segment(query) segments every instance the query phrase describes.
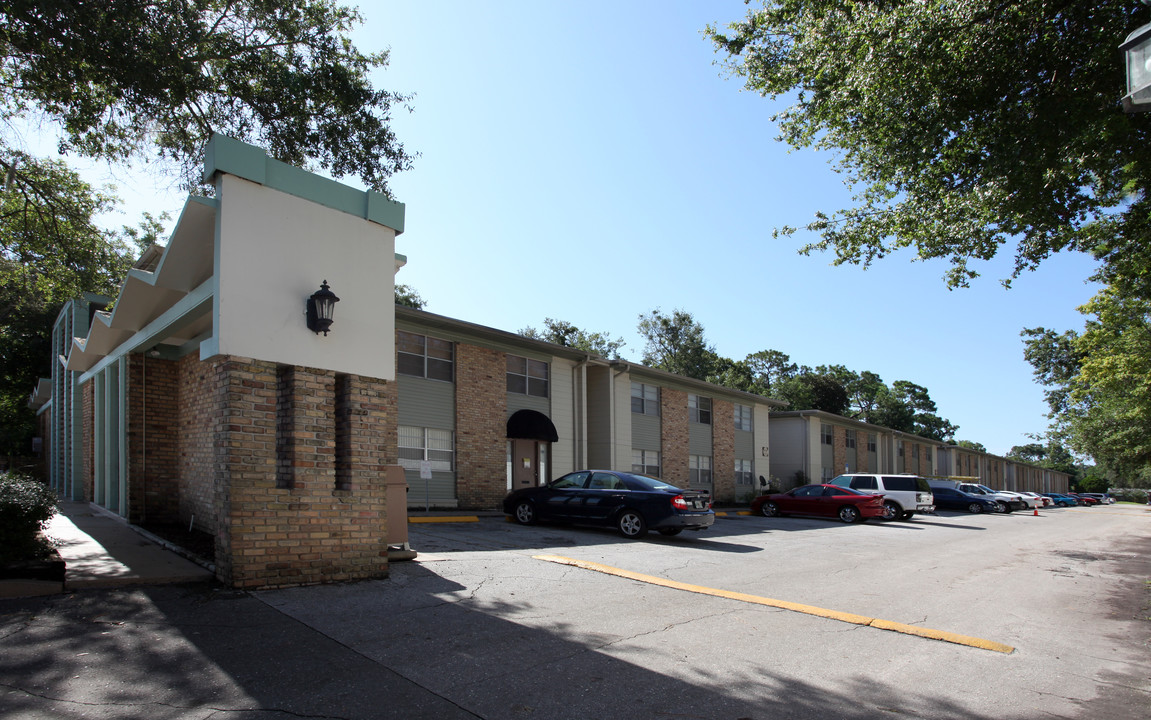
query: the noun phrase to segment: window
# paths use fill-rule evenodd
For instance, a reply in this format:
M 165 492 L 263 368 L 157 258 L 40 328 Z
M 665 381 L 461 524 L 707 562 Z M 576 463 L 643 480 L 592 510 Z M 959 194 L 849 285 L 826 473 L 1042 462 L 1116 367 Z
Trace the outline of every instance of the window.
M 407 375 L 451 382 L 453 378 L 453 347 L 452 342 L 397 330 L 397 372 Z
M 695 486 L 710 486 L 712 480 L 711 473 L 711 456 L 703 456 L 691 455 L 689 458 L 689 484 Z
M 877 436 L 874 434 L 868 434 L 867 448 L 868 452 L 873 453 L 877 452 Z
M 631 382 L 631 392 L 632 412 L 642 414 L 659 416 L 659 388 L 655 386 L 642 384 L 637 382 Z
M 920 445 L 916 444 L 912 446 L 912 459 L 918 460 L 920 456 Z
M 735 459 L 735 484 L 738 486 L 749 486 L 753 484 L 753 477 L 752 460 L 748 459 Z
M 821 424 L 820 429 L 821 444 L 829 445 L 833 445 L 833 430 L 831 425 L 827 424 Z
M 930 447 L 926 447 L 928 448 L 925 448 L 925 458 L 929 463 L 932 459 L 932 451 Z
M 701 424 L 711 424 L 712 399 L 706 397 L 688 394 L 689 421 Z
M 539 397 L 549 397 L 549 367 L 546 362 L 508 354 L 506 364 L 506 384 L 507 392 Z
M 845 432 L 845 447 L 851 449 L 856 448 L 856 430 L 847 429 Z
M 631 471 L 635 473 L 658 478 L 660 475 L 660 452 L 651 450 L 633 449 L 632 453 L 633 459 Z
M 749 432 L 753 430 L 752 419 L 752 407 L 739 404 L 734 404 L 734 421 L 735 429 Z
M 408 426 L 398 426 L 399 464 L 407 469 L 419 470 L 421 461 L 428 460 L 433 471 L 451 472 L 454 468 L 454 440 L 452 431 Z

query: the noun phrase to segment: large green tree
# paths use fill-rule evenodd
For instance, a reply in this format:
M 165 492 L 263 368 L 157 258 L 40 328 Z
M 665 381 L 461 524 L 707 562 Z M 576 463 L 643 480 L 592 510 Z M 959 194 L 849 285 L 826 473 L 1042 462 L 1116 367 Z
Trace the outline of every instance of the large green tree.
M 523 336 L 581 350 L 611 359 L 620 358 L 619 351 L 626 343 L 622 338 L 611 339 L 609 334 L 585 331 L 566 321 L 546 317 L 542 331 L 529 326 L 518 332 Z
M 1007 248 L 1014 248 L 1014 277 L 1058 251 L 1086 250 L 1111 263 L 1104 269 L 1146 286 L 1151 204 L 1145 192 L 1151 179 L 1151 119 L 1121 112 L 1124 78 L 1117 46 L 1134 27 L 1151 20 L 1151 11 L 1135 2 L 1090 3 L 1067 0 L 883 0 L 767 0 L 727 28 L 708 27 L 708 35 L 749 90 L 790 104 L 774 116 L 782 140 L 794 147 L 828 150 L 855 194 L 852 207 L 820 211 L 805 228 L 819 237 L 804 249 L 832 250 L 838 263 L 868 264 L 901 248 L 911 248 L 917 257 L 949 259 L 948 283 L 961 287 L 979 273 L 971 261 L 988 260 Z
M 702 380 L 706 379 L 714 372 L 717 355 L 713 347 L 706 342 L 703 326 L 687 311 L 677 309 L 668 315 L 657 309 L 640 316 L 637 331 L 646 340 L 641 361 L 652 367 Z
M 189 189 L 200 187 L 203 146 L 217 132 L 262 146 L 275 158 L 336 176 L 353 176 L 372 189 L 389 194 L 388 179 L 413 161 L 389 128 L 392 110 L 407 105 L 408 96 L 373 88 L 368 73 L 387 64 L 387 53 L 362 54 L 350 41 L 349 32 L 361 20 L 357 12 L 328 0 L 302 0 L 288 4 L 272 0 L 10 0 L 0 5 L 0 278 L 0 452 L 26 453 L 34 419 L 24 403 L 37 377 L 48 373 L 47 333 L 60 303 L 85 291 L 112 293 L 130 260 L 132 246 L 155 239 L 156 219 L 146 217 L 141 229 L 110 232 L 97 226 L 95 218 L 115 201 L 106 192 L 86 185 L 61 162 L 34 156 L 23 141 L 27 133 L 39 133 L 66 156 L 81 156 L 116 163 L 152 162 Z

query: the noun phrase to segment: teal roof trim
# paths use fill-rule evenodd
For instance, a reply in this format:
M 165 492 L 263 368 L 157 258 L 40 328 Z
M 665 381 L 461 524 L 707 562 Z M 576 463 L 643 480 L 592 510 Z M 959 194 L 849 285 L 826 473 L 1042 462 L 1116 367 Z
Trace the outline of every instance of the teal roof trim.
M 205 149 L 204 180 L 209 181 L 219 172 L 225 172 L 285 193 L 368 220 L 392 229 L 399 235 L 404 231 L 405 207 L 403 203 L 394 202 L 378 192 L 360 190 L 268 157 L 263 149 L 217 133 L 212 137 Z

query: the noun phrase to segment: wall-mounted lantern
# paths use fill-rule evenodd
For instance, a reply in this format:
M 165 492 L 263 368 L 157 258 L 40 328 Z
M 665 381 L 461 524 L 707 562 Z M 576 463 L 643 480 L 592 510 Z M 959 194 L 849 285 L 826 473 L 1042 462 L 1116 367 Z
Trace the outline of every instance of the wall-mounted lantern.
M 1151 111 L 1151 22 L 1138 28 L 1129 35 L 1120 47 L 1125 59 L 1127 80 L 1127 95 L 1122 98 L 1123 110 L 1128 113 Z
M 321 289 L 311 295 L 307 302 L 307 327 L 318 335 L 321 331 L 326 336 L 333 322 L 334 309 L 335 303 L 341 300 L 330 290 L 326 279 L 322 282 Z

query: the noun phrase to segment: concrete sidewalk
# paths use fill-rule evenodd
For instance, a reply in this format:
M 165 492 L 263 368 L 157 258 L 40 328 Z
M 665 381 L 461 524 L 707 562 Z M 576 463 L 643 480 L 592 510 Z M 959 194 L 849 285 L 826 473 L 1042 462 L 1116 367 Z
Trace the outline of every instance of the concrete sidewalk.
M 46 534 L 57 542 L 57 550 L 66 563 L 65 590 L 102 587 L 208 581 L 214 578 L 213 571 L 183 557 L 170 545 L 152 535 L 134 528 L 122 519 L 102 509 L 84 502 L 61 501 L 59 513 L 48 523 Z

